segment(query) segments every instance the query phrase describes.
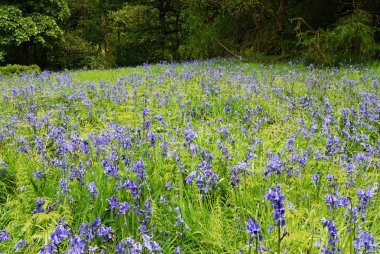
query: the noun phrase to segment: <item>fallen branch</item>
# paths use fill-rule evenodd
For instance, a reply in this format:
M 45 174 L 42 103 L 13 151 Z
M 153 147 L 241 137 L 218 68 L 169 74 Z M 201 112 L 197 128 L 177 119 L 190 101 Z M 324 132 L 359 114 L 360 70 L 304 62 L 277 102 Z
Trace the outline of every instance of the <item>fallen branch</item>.
M 219 39 L 214 38 L 215 41 L 223 48 L 232 55 L 239 59 L 239 60 L 243 60 L 243 57 L 238 55 L 231 50 L 229 49 L 218 40 Z

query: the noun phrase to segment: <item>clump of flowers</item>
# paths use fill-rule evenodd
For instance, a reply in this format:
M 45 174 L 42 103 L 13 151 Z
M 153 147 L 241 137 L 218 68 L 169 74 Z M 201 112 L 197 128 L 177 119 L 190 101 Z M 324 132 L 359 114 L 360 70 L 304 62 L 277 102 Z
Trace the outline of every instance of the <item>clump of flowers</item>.
M 259 225 L 257 221 L 251 218 L 249 218 L 246 223 L 246 231 L 249 233 L 250 237 L 247 244 L 250 246 L 255 239 L 255 248 L 257 254 L 259 250 L 261 252 L 268 250 L 267 248 L 261 245 L 261 243 L 263 240 L 263 238 L 261 230 Z
M 335 224 L 334 220 L 324 219 L 322 219 L 321 222 L 323 225 L 324 226 L 328 228 L 329 239 L 328 244 L 326 247 L 325 243 L 322 247 L 321 253 L 327 254 L 340 253 L 341 253 L 341 249 L 338 247 L 339 241 L 338 230 Z
M 5 229 L 1 229 L 3 230 L 0 230 L 0 242 L 4 242 L 8 240 L 10 237 L 9 231 L 8 233 Z
M 358 253 L 376 253 L 378 249 L 379 251 L 380 249 L 380 245 L 376 244 L 375 238 L 374 238 L 370 232 L 364 232 L 359 226 L 359 234 L 357 235 L 355 240 L 353 244 L 355 248 L 355 252 Z
M 286 235 L 287 235 L 287 231 L 284 231 L 281 235 L 281 228 L 285 228 L 285 207 L 284 203 L 285 201 L 285 197 L 283 193 L 282 194 L 280 190 L 282 185 L 278 184 L 277 183 L 276 187 L 273 187 L 268 190 L 265 195 L 265 200 L 270 200 L 274 210 L 273 212 L 274 216 L 274 219 L 276 222 L 278 232 L 277 241 L 277 252 L 280 253 L 281 249 L 281 242 Z

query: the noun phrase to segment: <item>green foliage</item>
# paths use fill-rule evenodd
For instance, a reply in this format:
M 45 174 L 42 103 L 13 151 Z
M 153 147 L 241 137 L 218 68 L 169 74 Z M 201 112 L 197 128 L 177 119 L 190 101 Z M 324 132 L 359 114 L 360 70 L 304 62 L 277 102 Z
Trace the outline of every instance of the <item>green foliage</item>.
M 86 40 L 76 32 L 67 31 L 64 35 L 63 42 L 55 45 L 55 49 L 54 54 L 51 55 L 51 60 L 54 64 L 54 67 L 60 69 L 78 69 L 84 67 L 101 67 L 104 65 L 102 57 L 98 54 L 96 46 L 92 44 Z
M 12 171 L 6 164 L 2 163 L 1 165 L 0 163 L 0 204 L 5 203 L 6 200 L 8 195 L 12 195 L 14 192 L 16 188 L 15 177 Z
M 8 65 L 0 67 L 0 74 L 4 76 L 12 75 L 15 74 L 19 74 L 27 72 L 32 73 L 40 73 L 41 71 L 38 65 L 32 65 L 28 66 L 15 64 L 14 65 L 8 64 Z
M 143 5 L 134 5 L 126 4 L 123 8 L 112 14 L 111 18 L 116 30 L 116 49 L 119 53 L 116 57 L 116 63 L 119 64 L 127 63 L 132 64 L 140 64 L 144 61 L 158 61 L 157 56 L 162 49 L 157 48 L 158 42 L 160 38 L 158 32 L 159 25 L 158 24 L 158 11 L 154 7 Z
M 22 4 L 8 5 L 0 5 L 0 34 L 2 35 L 0 38 L 0 61 L 5 59 L 14 63 L 30 64 L 31 61 L 26 56 L 25 61 L 19 61 L 24 57 L 16 56 L 21 54 L 17 51 L 22 48 L 24 51 L 22 55 L 29 55 L 29 49 L 34 47 L 34 62 L 38 57 L 36 54 L 36 47 L 44 48 L 42 55 L 48 56 L 43 52 L 52 47 L 54 42 L 57 43 L 61 42 L 63 31 L 59 24 L 63 20 L 69 16 L 69 10 L 65 0 L 49 0 L 44 1 L 28 1 Z M 15 62 L 14 58 L 18 58 Z
M 15 31 L 18 29 L 19 25 L 19 21 L 22 17 L 22 11 L 18 9 L 18 8 L 14 6 L 0 5 L 0 35 L 1 33 L 0 42 L 0 47 L 10 45 L 11 43 L 15 43 L 19 40 L 15 37 Z
M 29 0 L 20 2 L 15 0 L 0 0 L 0 62 L 21 64 L 26 65 L 35 63 L 44 68 L 56 69 L 79 68 L 84 66 L 109 68 L 114 66 L 137 65 L 147 62 L 172 61 L 229 56 L 244 59 L 278 58 L 303 57 L 308 61 L 329 64 L 335 64 L 339 62 L 365 62 L 379 57 L 379 30 L 376 16 L 368 13 L 380 13 L 379 0 L 369 1 L 356 0 L 349 4 L 338 0 L 203 0 L 133 0 L 128 2 L 121 0 L 41 0 Z M 296 27 L 290 20 L 298 20 Z M 76 54 L 71 60 L 68 54 Z M 304 27 L 301 22 L 309 24 Z
M 378 30 L 373 24 L 374 22 L 371 15 L 365 11 L 357 10 L 351 14 L 339 19 L 334 28 L 330 29 L 319 29 L 315 31 L 309 30 L 305 32 L 300 32 L 300 26 L 297 26 L 299 42 L 304 53 L 304 56 L 306 60 L 318 63 L 335 64 L 343 62 L 363 62 L 373 59 L 380 51 L 380 45 L 375 38 L 375 34 Z

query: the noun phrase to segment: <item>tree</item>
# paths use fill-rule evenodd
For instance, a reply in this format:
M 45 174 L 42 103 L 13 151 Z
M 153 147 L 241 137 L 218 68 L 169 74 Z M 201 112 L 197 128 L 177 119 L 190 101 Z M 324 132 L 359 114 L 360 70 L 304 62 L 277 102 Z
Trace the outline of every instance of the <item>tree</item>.
M 0 53 L 7 62 L 10 62 L 26 64 L 37 63 L 43 66 L 47 64 L 47 53 L 43 54 L 42 52 L 47 52 L 47 49 L 51 49 L 54 43 L 62 38 L 63 32 L 58 23 L 61 22 L 69 16 L 69 10 L 65 0 L 56 0 L 30 1 L 20 3 L 13 1 L 4 1 L 0 2 L 0 32 L 2 35 L 0 38 Z

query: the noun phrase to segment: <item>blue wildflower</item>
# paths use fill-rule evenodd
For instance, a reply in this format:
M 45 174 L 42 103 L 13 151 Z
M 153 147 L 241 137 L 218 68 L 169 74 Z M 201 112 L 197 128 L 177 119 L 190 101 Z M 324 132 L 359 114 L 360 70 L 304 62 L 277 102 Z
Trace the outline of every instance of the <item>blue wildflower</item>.
M 380 245 L 376 244 L 375 238 L 374 238 L 370 232 L 365 232 L 360 229 L 362 228 L 359 228 L 359 232 L 354 241 L 353 244 L 355 247 L 355 252 L 360 253 L 375 253 L 380 249 Z
M 245 176 L 250 174 L 248 167 L 251 166 L 244 161 L 240 161 L 237 165 L 233 166 L 229 171 L 231 176 L 231 184 L 234 188 L 235 187 L 243 180 L 238 176 L 242 175 Z
M 265 194 L 265 200 L 270 200 L 274 209 L 273 213 L 274 215 L 274 219 L 277 223 L 278 226 L 285 227 L 285 217 L 284 219 L 285 213 L 285 208 L 284 204 L 285 198 L 284 194 L 280 192 L 281 186 L 280 184 L 277 184 L 277 186 L 269 189 Z
M 320 178 L 318 174 L 317 173 L 313 175 L 312 180 L 317 187 L 319 184 L 319 182 Z
M 337 228 L 334 221 L 332 220 L 326 219 L 322 219 L 321 222 L 323 225 L 324 226 L 328 228 L 329 239 L 327 248 L 325 245 L 324 245 L 322 249 L 322 253 L 329 254 L 337 253 L 341 253 L 341 249 L 338 247 L 337 246 L 339 243 L 338 229 Z
M 9 231 L 8 233 L 5 229 L 1 229 L 3 230 L 0 230 L 0 242 L 4 242 L 8 240 L 10 237 Z
M 45 212 L 45 208 L 42 208 L 43 203 L 44 205 L 45 200 L 44 198 L 40 198 L 38 199 L 37 199 L 35 208 L 34 209 L 32 213 L 33 214 Z
M 60 181 L 61 193 L 64 194 L 68 192 L 67 180 L 65 178 L 61 178 Z
M 94 182 L 90 182 L 89 184 L 88 182 L 88 191 L 95 197 L 99 195 L 97 194 L 99 194 L 95 184 Z
M 34 178 L 34 180 L 36 180 L 43 176 L 45 174 L 41 171 L 36 171 L 38 172 L 33 172 Z
M 368 203 L 373 196 L 374 195 L 374 191 L 372 189 L 370 185 L 365 192 L 364 190 L 363 190 L 359 188 L 357 192 L 357 195 L 359 199 L 359 204 L 358 209 L 359 207 L 359 212 L 361 212 L 362 218 L 361 218 L 364 223 L 365 219 L 365 214 L 367 207 Z
M 262 235 L 261 230 L 257 221 L 251 218 L 250 217 L 246 223 L 246 228 L 247 232 L 251 235 L 251 237 L 248 244 L 250 244 L 252 241 L 252 237 L 254 238 L 258 238 L 261 243 L 262 241 Z
M 100 238 L 101 236 L 103 240 L 105 243 L 105 241 L 113 239 L 113 235 L 114 233 L 112 228 L 110 227 L 103 226 L 99 228 L 98 227 L 97 234 Z
M 131 166 L 133 170 L 136 174 L 141 183 L 143 183 L 146 177 L 146 169 L 145 164 L 142 158 L 141 158 Z
M 14 250 L 17 252 L 19 249 L 27 246 L 27 245 L 22 239 L 20 240 L 19 241 L 14 247 Z

